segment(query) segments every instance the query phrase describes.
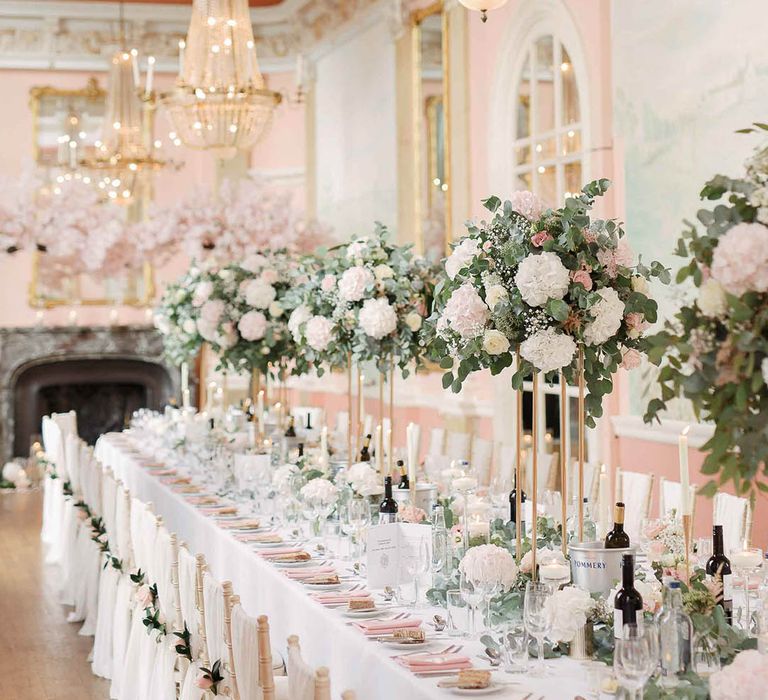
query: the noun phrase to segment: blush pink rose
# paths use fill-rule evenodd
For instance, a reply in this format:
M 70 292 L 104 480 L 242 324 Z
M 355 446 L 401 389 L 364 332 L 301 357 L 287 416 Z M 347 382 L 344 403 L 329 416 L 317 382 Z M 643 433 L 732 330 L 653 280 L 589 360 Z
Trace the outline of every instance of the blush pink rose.
M 329 274 L 324 276 L 321 282 L 321 288 L 323 292 L 330 293 L 335 289 L 336 285 L 336 278 L 332 275 Z
M 641 362 L 641 355 L 636 349 L 630 348 L 623 349 L 622 356 L 621 367 L 627 370 L 630 370 L 638 367 Z
M 265 284 L 272 285 L 276 283 L 278 279 L 278 274 L 276 270 L 271 268 L 269 268 L 262 271 L 260 278 Z
M 152 605 L 152 593 L 149 586 L 145 584 L 137 589 L 136 594 L 136 599 L 139 604 L 143 609 Z
M 586 291 L 590 291 L 593 287 L 593 282 L 589 273 L 587 270 L 578 270 L 571 273 L 571 278 L 574 283 L 582 285 Z
M 531 237 L 531 242 L 534 247 L 542 247 L 546 241 L 553 240 L 553 238 L 548 232 L 544 231 L 540 231 L 535 234 Z
M 203 690 L 207 690 L 211 689 L 213 685 L 213 681 L 209 675 L 200 673 L 197 677 L 195 681 L 195 686 Z

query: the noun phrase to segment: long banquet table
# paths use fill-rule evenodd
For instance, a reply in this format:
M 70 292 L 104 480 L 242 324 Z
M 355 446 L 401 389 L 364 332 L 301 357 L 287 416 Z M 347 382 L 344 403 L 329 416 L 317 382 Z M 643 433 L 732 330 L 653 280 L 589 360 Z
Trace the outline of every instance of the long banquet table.
M 311 666 L 327 666 L 330 670 L 334 698 L 343 690 L 354 689 L 359 700 L 418 700 L 445 699 L 452 696 L 451 692 L 437 687 L 437 678 L 418 678 L 390 658 L 397 653 L 367 639 L 338 612 L 324 607 L 311 598 L 301 583 L 290 580 L 247 545 L 222 528 L 153 475 L 141 463 L 137 453 L 142 447 L 125 434 L 113 433 L 100 437 L 96 449 L 99 459 L 114 471 L 136 498 L 153 504 L 154 512 L 162 517 L 167 528 L 187 544 L 191 552 L 204 554 L 213 575 L 220 580 L 230 580 L 246 611 L 253 616 L 266 613 L 269 617 L 274 649 L 284 649 L 284 640 L 291 634 L 299 635 L 303 656 Z M 578 696 L 591 697 L 586 668 L 572 659 L 562 658 L 548 662 L 552 671 L 545 677 L 515 676 L 498 671 L 496 675 L 501 683 L 513 683 L 492 696 L 509 700 L 569 700 Z M 447 645 L 454 641 L 464 644 L 463 654 L 467 654 L 479 668 L 489 668 L 488 664 L 476 658 L 483 650 L 481 643 L 448 638 L 444 640 Z M 414 613 L 426 620 L 440 610 L 427 608 Z M 349 563 L 338 562 L 340 570 Z

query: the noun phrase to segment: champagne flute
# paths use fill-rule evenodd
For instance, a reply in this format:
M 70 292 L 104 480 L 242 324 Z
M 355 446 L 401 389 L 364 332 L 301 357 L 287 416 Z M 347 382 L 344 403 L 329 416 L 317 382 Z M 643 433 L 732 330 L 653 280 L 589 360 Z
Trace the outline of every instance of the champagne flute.
M 546 605 L 547 601 L 552 594 L 552 588 L 546 583 L 529 581 L 526 586 L 524 602 L 524 622 L 527 632 L 536 639 L 537 643 L 539 663 L 533 671 L 533 675 L 542 676 L 546 671 L 546 665 L 544 661 L 544 639 L 551 630 L 551 619 Z

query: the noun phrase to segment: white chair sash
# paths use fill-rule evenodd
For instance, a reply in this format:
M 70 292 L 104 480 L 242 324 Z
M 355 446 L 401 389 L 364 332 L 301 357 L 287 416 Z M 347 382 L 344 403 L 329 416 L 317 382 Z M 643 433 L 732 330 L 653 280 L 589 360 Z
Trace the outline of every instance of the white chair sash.
M 642 522 L 649 515 L 653 488 L 654 474 L 648 474 L 621 470 L 617 470 L 617 500 L 625 503 L 625 522 L 624 527 L 631 541 L 638 541 Z
M 719 493 L 714 496 L 713 511 L 713 525 L 722 525 L 723 531 L 724 549 L 726 555 L 742 546 L 746 533 L 749 508 L 749 501 L 745 498 L 738 497 L 727 493 Z
M 287 666 L 288 684 L 288 693 L 291 700 L 314 700 L 315 688 L 315 674 L 314 669 L 305 662 L 301 654 L 298 637 L 294 636 L 288 638 Z
M 205 572 L 203 579 L 204 611 L 206 638 L 209 659 L 211 664 L 218 660 L 225 661 L 227 653 L 225 647 L 224 616 L 224 601 L 222 584 L 215 579 L 209 572 Z

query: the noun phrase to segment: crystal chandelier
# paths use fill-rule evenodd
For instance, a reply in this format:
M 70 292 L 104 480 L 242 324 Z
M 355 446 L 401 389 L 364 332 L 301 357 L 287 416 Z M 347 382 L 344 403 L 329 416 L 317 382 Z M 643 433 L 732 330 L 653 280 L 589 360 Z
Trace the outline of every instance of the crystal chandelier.
M 179 73 L 175 89 L 160 96 L 160 101 L 166 108 L 178 136 L 185 145 L 193 148 L 211 150 L 220 158 L 234 157 L 238 150 L 252 148 L 265 133 L 271 123 L 275 107 L 281 100 L 280 94 L 267 89 L 259 69 L 248 8 L 247 0 L 195 0 L 186 41 L 179 42 Z
M 111 199 L 123 204 L 131 201 L 139 188 L 144 171 L 161 168 L 165 163 L 154 157 L 152 138 L 152 114 L 153 110 L 151 84 L 154 59 L 150 56 L 146 90 L 140 97 L 139 72 L 136 51 L 119 50 L 111 57 L 106 102 L 106 110 L 101 139 L 96 145 L 95 157 L 82 161 L 83 166 L 93 171 L 95 183 Z

